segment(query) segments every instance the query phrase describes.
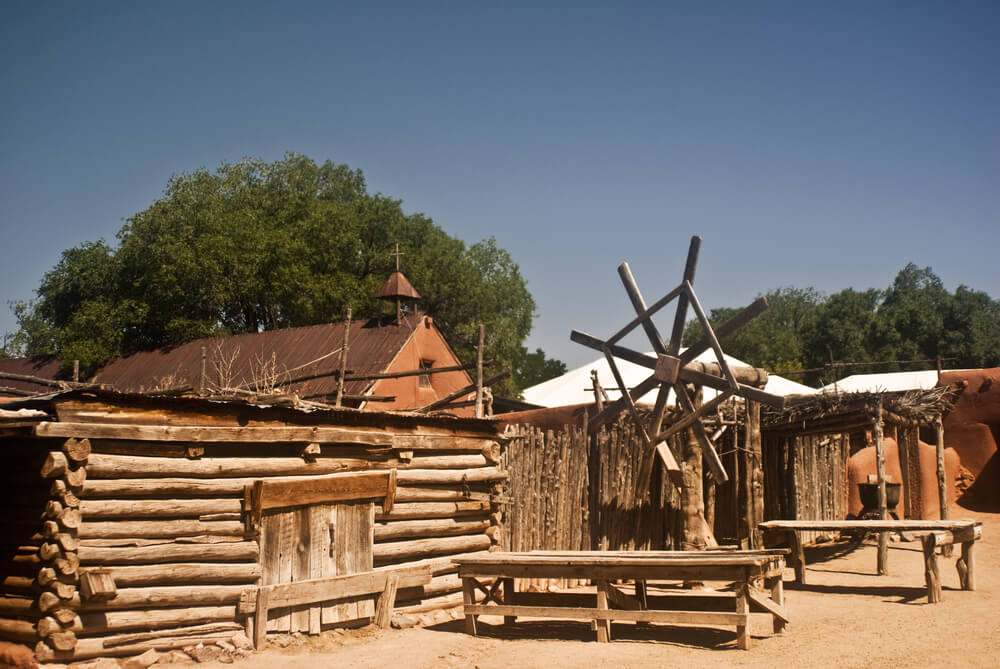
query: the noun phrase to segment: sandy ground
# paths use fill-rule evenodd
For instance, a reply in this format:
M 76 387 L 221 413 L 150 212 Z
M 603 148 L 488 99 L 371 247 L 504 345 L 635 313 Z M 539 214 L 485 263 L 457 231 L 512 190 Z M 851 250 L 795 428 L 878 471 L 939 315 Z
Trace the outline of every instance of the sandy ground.
M 944 587 L 942 603 L 926 604 L 921 550 L 919 541 L 890 543 L 889 576 L 875 576 L 876 547 L 873 540 L 855 549 L 848 543 L 824 545 L 807 552 L 809 585 L 800 588 L 791 583 L 791 570 L 786 571 L 786 603 L 792 621 L 781 635 L 771 635 L 768 619 L 753 620 L 753 649 L 742 652 L 735 647 L 735 630 L 613 624 L 612 643 L 597 644 L 587 623 L 527 620 L 505 628 L 500 618 L 481 618 L 479 637 L 464 635 L 461 619 L 432 627 L 381 632 L 372 628 L 344 631 L 298 640 L 286 648 L 272 647 L 232 664 L 196 665 L 215 668 L 274 669 L 325 667 L 375 667 L 488 669 L 492 668 L 613 667 L 660 667 L 677 663 L 687 667 L 773 667 L 778 660 L 789 667 L 1000 667 L 1000 514 L 977 513 L 955 508 L 952 517 L 982 520 L 984 538 L 976 546 L 976 591 L 960 591 L 953 557 L 939 560 Z

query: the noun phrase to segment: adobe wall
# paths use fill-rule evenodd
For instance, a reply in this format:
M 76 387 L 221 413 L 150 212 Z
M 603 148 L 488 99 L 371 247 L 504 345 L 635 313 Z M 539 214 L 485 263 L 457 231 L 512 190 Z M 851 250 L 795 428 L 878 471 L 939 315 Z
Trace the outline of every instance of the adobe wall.
M 1000 458 L 997 454 L 1000 437 L 1000 367 L 980 370 L 945 372 L 941 375 L 940 385 L 960 386 L 953 410 L 944 419 L 945 443 L 957 452 L 962 464 L 977 480 L 963 498 L 963 502 L 979 505 L 983 504 L 992 506 L 1000 504 Z
M 914 509 L 913 517 L 927 519 L 940 518 L 940 508 L 937 477 L 937 461 L 936 446 L 919 441 L 919 455 L 921 478 L 919 482 L 920 490 L 921 509 Z M 857 484 L 868 481 L 868 475 L 877 473 L 874 444 L 858 451 L 848 459 L 848 513 L 857 516 L 863 508 Z M 946 493 L 950 509 L 957 501 L 959 494 L 957 483 L 960 472 L 960 457 L 954 448 L 945 448 Z M 898 444 L 895 438 L 885 437 L 883 441 L 885 456 L 885 469 L 887 481 L 897 483 L 903 482 L 900 468 Z M 905 486 L 895 512 L 899 518 L 903 518 L 904 501 L 909 493 Z

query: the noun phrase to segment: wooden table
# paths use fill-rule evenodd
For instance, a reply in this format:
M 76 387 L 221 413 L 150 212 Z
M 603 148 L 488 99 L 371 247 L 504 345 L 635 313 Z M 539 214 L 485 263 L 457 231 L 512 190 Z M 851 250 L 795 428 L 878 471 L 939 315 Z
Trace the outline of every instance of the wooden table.
M 961 543 L 961 556 L 955 561 L 962 589 L 975 590 L 974 555 L 974 545 L 981 537 L 981 522 L 969 520 L 777 520 L 758 524 L 761 530 L 767 532 L 782 532 L 787 535 L 791 549 L 791 563 L 794 568 L 797 582 L 804 585 L 806 581 L 805 567 L 806 563 L 800 533 L 804 531 L 893 532 L 908 532 L 921 534 L 922 538 L 928 599 L 932 604 L 941 600 L 941 585 L 937 562 L 937 548 Z M 882 574 L 887 573 L 884 562 L 884 557 L 880 556 L 877 573 Z
M 610 641 L 611 620 L 703 626 L 736 626 L 739 648 L 748 649 L 751 643 L 747 627 L 751 610 L 771 614 L 774 632 L 781 632 L 788 621 L 784 606 L 782 578 L 785 550 L 742 551 L 736 550 L 710 550 L 706 551 L 584 551 L 564 552 L 542 551 L 521 553 L 501 552 L 455 559 L 463 585 L 466 632 L 476 635 L 476 620 L 478 615 L 503 615 L 507 624 L 511 624 L 519 617 L 589 620 L 596 626 L 597 641 Z M 597 593 L 549 592 L 515 592 L 514 578 L 535 579 L 591 579 L 597 584 Z M 661 587 L 660 581 L 726 581 L 730 589 L 716 591 L 669 589 Z M 731 610 L 691 610 L 690 602 L 701 599 L 702 609 L 706 599 L 714 599 L 721 608 L 731 604 Z M 632 595 L 622 590 L 620 581 L 630 581 L 635 585 Z M 474 602 L 477 588 L 487 595 L 481 604 Z

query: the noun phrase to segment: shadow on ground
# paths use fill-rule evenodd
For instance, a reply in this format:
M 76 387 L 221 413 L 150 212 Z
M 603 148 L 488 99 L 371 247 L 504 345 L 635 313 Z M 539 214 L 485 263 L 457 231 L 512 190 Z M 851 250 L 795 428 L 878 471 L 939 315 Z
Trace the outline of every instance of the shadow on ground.
M 612 623 L 611 639 L 615 642 L 631 642 L 652 643 L 709 649 L 737 648 L 735 631 L 709 628 L 678 627 L 663 625 L 641 625 Z M 545 620 L 523 620 L 511 625 L 485 623 L 480 619 L 477 623 L 477 636 L 486 638 L 526 640 L 524 639 L 596 642 L 596 634 L 588 622 Z M 424 628 L 433 631 L 451 633 L 464 633 L 464 619 L 459 619 Z

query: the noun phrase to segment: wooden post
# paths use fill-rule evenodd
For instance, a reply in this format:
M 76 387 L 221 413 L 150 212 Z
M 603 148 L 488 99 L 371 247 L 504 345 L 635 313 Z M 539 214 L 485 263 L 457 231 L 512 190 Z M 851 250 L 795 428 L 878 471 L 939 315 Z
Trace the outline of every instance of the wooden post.
M 901 425 L 895 425 L 895 431 L 897 444 L 898 458 L 901 473 L 903 516 L 904 520 L 914 518 L 913 505 L 912 507 L 911 485 L 912 481 L 910 477 L 909 454 L 907 447 L 907 432 L 905 426 Z
M 876 413 L 872 423 L 875 440 L 879 514 L 880 519 L 885 520 L 888 518 L 885 482 L 885 461 L 884 454 L 882 405 L 880 399 L 876 408 Z M 882 575 L 887 575 L 888 537 L 888 532 L 879 532 L 877 560 L 877 574 Z
M 681 506 L 683 513 L 683 541 L 682 550 L 698 550 L 705 547 L 704 531 L 703 466 L 703 453 L 701 443 L 696 436 L 694 427 L 685 431 L 684 445 L 681 464 L 683 483 L 681 490 Z M 694 406 L 700 406 L 700 390 L 696 394 Z
M 479 324 L 476 370 L 477 369 L 476 393 L 475 406 L 475 418 L 483 418 L 483 360 L 484 334 L 485 328 L 483 324 Z
M 201 370 L 199 386 L 199 395 L 205 395 L 206 377 L 206 361 L 207 355 L 206 346 L 201 346 Z
M 747 487 L 746 492 L 746 522 L 749 548 L 757 549 L 762 547 L 762 537 L 758 526 L 764 519 L 763 463 L 760 424 L 760 403 L 754 401 L 746 400 L 747 417 L 746 434 L 747 438 L 746 445 L 745 479 Z
M 344 390 L 350 331 L 352 316 L 352 309 L 348 306 L 345 328 L 344 339 L 341 351 L 338 383 L 338 387 L 334 406 L 341 407 Z
M 75 358 L 73 365 L 73 381 L 77 384 L 79 381 L 79 377 L 80 367 L 79 360 Z
M 948 510 L 946 479 L 944 455 L 944 435 L 943 424 L 940 414 L 935 421 L 936 435 L 937 467 L 937 475 L 940 509 L 940 519 L 947 520 L 949 515 Z

